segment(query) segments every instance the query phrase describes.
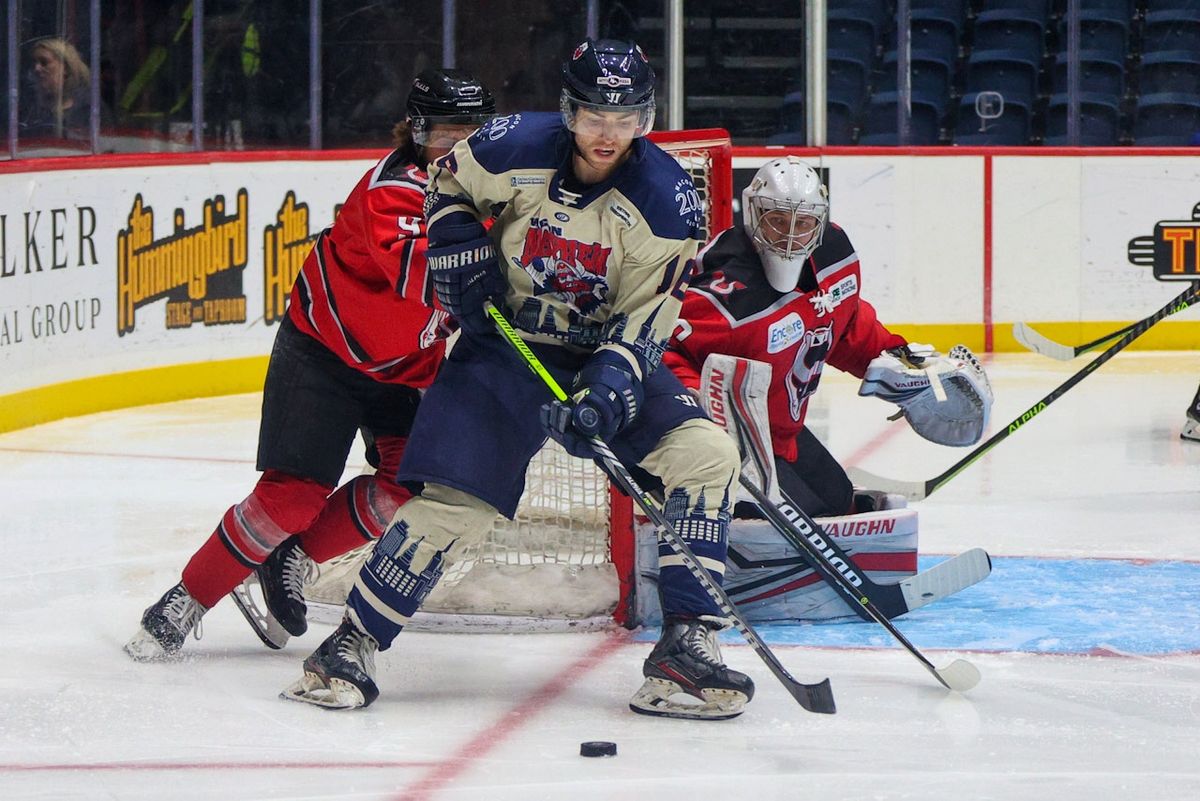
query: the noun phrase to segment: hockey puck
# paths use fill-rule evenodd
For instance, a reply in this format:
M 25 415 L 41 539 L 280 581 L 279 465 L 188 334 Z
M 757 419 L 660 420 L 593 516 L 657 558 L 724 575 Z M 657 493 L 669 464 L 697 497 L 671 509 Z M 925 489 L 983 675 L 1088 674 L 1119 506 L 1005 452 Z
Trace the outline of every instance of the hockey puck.
M 586 757 L 606 757 L 615 756 L 617 752 L 617 747 L 614 742 L 602 741 L 588 741 L 580 743 L 580 755 Z

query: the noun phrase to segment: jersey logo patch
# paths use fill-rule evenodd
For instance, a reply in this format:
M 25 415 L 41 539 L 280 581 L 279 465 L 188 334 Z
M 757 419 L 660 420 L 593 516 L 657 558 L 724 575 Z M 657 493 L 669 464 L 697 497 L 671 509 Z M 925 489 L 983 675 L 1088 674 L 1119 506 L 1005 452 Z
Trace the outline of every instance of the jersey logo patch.
M 827 314 L 831 314 L 840 303 L 856 294 L 858 289 L 856 276 L 850 275 L 840 281 L 824 293 L 816 294 L 808 299 L 813 306 L 819 318 Z
M 782 319 L 773 324 L 768 328 L 767 343 L 767 349 L 769 353 L 777 353 L 783 351 L 805 336 L 805 325 L 801 317 L 796 312 L 791 312 Z
M 581 314 L 589 314 L 600 307 L 608 294 L 607 263 L 612 250 L 597 243 L 584 243 L 564 237 L 561 226 L 552 225 L 547 219 L 533 218 L 530 222 L 521 257 L 513 259 L 514 264 L 525 271 L 533 279 L 535 296 L 551 293 Z

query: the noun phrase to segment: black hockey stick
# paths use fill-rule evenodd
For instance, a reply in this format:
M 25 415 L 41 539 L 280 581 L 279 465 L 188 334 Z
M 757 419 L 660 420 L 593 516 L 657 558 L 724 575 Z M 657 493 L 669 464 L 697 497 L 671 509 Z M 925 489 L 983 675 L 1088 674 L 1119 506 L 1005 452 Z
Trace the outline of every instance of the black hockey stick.
M 1013 334 L 1020 344 L 1033 351 L 1061 361 L 1068 361 L 1099 346 L 1117 339 L 1126 334 L 1140 323 L 1132 323 L 1118 330 L 1084 344 L 1071 347 L 1051 340 L 1038 332 L 1024 322 L 1018 322 L 1013 324 Z M 1168 316 L 1188 308 L 1189 302 L 1181 302 L 1169 311 Z
M 1024 322 L 1013 323 L 1013 336 L 1018 342 L 1029 350 L 1060 361 L 1069 361 L 1082 354 L 1121 337 L 1130 331 L 1138 323 L 1133 323 L 1093 341 L 1077 346 L 1064 345 L 1049 339 Z
M 861 593 L 867 595 L 880 613 L 891 619 L 957 592 L 986 578 L 991 573 L 991 561 L 986 551 L 977 547 L 943 561 L 934 567 L 895 584 L 878 584 L 855 565 L 851 558 L 781 487 L 776 487 L 783 502 L 777 506 L 768 500 L 769 510 L 760 500 L 767 497 L 758 485 L 753 484 L 746 471 L 741 471 L 740 482 L 755 498 L 770 523 L 799 553 L 804 561 L 835 589 L 842 590 L 841 581 L 830 572 L 835 570 Z M 733 423 L 732 434 L 745 463 L 749 459 L 758 465 L 757 475 L 767 475 L 761 464 L 774 457 L 764 437 L 754 435 L 752 417 L 745 398 L 729 385 L 719 388 L 724 411 L 723 418 Z M 877 618 L 855 597 L 848 602 L 850 607 L 862 620 L 873 621 Z M 739 368 L 735 368 L 734 384 L 738 381 Z
M 718 584 L 714 581 L 670 523 L 645 492 L 641 489 L 625 467 L 601 438 L 594 437 L 589 441 L 597 458 L 621 488 L 636 501 L 661 535 L 678 554 L 688 569 L 725 615 L 730 618 L 754 650 L 797 702 L 809 712 L 832 714 L 837 712 L 830 683 L 827 678 L 815 684 L 800 683 L 788 672 Z M 484 307 L 503 336 L 525 363 L 545 384 L 557 400 L 566 402 L 570 399 L 490 300 Z
M 902 481 L 879 476 L 857 468 L 851 468 L 847 471 L 856 484 L 902 494 L 916 501 L 927 497 L 1010 435 L 1022 427 L 1051 404 L 1164 318 L 1194 303 L 1200 295 L 1200 282 L 1193 282 L 1188 289 L 1150 316 L 1134 324 L 1121 338 L 1061 385 L 1030 407 L 1015 419 L 941 474 L 925 481 Z
M 903 635 L 873 601 L 871 595 L 884 588 L 862 576 L 844 555 L 836 557 L 831 537 L 807 514 L 784 497 L 789 509 L 786 517 L 782 507 L 776 507 L 748 477 L 741 476 L 741 485 L 748 491 L 771 524 L 795 547 L 803 553 L 823 579 L 837 590 L 852 607 L 865 613 L 866 618 L 880 624 L 947 689 L 963 692 L 975 687 L 981 679 L 978 669 L 971 663 L 958 658 L 941 669 L 934 665 Z

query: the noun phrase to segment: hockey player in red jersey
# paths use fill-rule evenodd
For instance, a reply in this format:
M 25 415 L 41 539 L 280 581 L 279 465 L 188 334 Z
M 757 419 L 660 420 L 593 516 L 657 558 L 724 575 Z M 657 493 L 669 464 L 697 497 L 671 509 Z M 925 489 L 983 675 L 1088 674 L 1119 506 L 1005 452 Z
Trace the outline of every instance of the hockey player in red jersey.
M 766 399 L 779 487 L 812 517 L 872 510 L 870 494 L 863 494 L 855 509 L 854 488 L 843 469 L 804 424 L 807 401 L 815 392 L 826 364 L 867 380 L 860 391 L 900 403 L 919 434 L 946 444 L 971 444 L 982 433 L 991 394 L 974 359 L 940 357 L 928 346 L 910 345 L 905 338 L 888 330 L 878 319 L 874 308 L 863 297 L 859 258 L 845 231 L 830 221 L 827 192 L 817 173 L 795 156 L 776 158 L 760 168 L 742 195 L 744 225 L 724 231 L 698 255 L 699 272 L 688 289 L 664 362 L 690 389 L 699 390 L 704 362 L 710 354 L 724 354 L 770 363 L 772 376 Z M 931 366 L 937 374 L 952 373 L 951 384 L 972 383 L 967 393 L 983 398 L 977 413 L 968 398 L 966 420 L 945 421 L 938 416 L 963 406 L 953 402 L 929 415 L 925 403 Z
M 428 165 L 494 115 L 493 96 L 475 78 L 460 70 L 427 69 L 415 78 L 406 106 L 407 118 L 392 131 L 396 148 L 364 175 L 347 198 L 334 224 L 319 235 L 293 287 L 288 313 L 277 332 L 265 382 L 257 464 L 262 475 L 250 495 L 227 511 L 216 529 L 186 565 L 180 581 L 144 613 L 139 630 L 124 648 L 136 660 L 158 659 L 177 653 L 204 613 L 254 572 L 262 587 L 266 613 L 244 592 L 234 598 L 265 644 L 275 647 L 307 629 L 301 583 L 312 560 L 324 561 L 378 537 L 398 507 L 411 496 L 394 478 L 423 389 L 431 383 L 444 356 L 448 314 L 435 305 L 433 288 L 426 271 L 427 242 L 423 209 Z M 359 427 L 372 436 L 377 476 L 359 476 L 334 492 Z

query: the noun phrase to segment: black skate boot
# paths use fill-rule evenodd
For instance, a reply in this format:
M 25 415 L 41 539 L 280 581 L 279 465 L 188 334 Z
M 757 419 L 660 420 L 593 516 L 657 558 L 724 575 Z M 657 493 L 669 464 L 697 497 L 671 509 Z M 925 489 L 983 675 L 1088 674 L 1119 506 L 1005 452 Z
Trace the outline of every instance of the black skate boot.
M 233 591 L 233 601 L 264 644 L 272 648 L 282 648 L 290 636 L 301 636 L 307 631 L 307 609 L 303 594 L 303 587 L 314 571 L 314 564 L 300 546 L 300 538 L 293 536 L 281 543 L 254 572 Z M 250 589 L 256 582 L 259 586 L 265 611 L 255 601 Z
M 629 702 L 634 713 L 681 718 L 711 720 L 727 719 L 738 716 L 754 695 L 753 681 L 745 674 L 728 668 L 722 662 L 716 635 L 725 625 L 715 617 L 683 620 L 668 620 L 664 625 L 662 635 L 643 666 L 644 684 Z M 678 698 L 682 693 L 700 701 Z
M 197 640 L 201 635 L 200 619 L 207 609 L 196 602 L 180 582 L 173 587 L 143 613 L 140 630 L 123 646 L 127 654 L 137 661 L 152 661 L 164 659 L 175 655 L 180 651 L 188 634 L 194 631 Z
M 371 635 L 359 630 L 347 615 L 337 629 L 303 663 L 304 676 L 281 693 L 282 698 L 308 703 L 332 709 L 348 709 L 366 707 L 378 697 L 379 692 L 373 677 L 375 671 L 374 656 L 379 644 Z

